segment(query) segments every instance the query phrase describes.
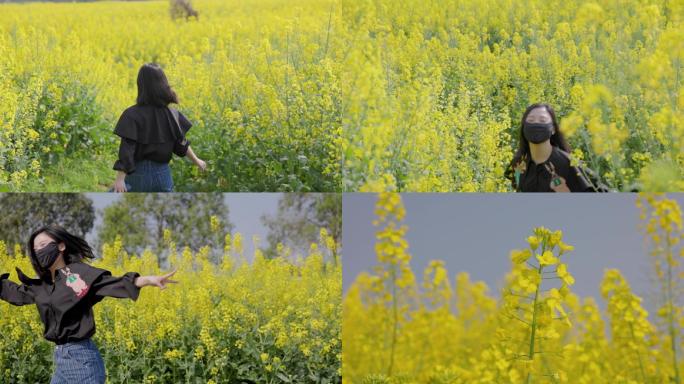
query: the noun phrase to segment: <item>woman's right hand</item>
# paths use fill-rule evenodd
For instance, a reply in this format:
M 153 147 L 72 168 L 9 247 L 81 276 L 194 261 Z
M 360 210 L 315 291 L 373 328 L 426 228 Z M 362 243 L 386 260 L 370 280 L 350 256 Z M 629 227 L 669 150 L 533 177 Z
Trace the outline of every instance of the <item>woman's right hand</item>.
M 552 180 L 550 184 L 550 188 L 555 192 L 571 192 L 571 191 L 567 185 L 566 180 L 558 175 L 558 178 L 560 181 L 558 185 L 555 185 L 554 181 Z
M 179 282 L 171 279 L 171 277 L 177 272 L 177 268 L 175 270 L 171 272 L 164 275 L 158 276 L 141 276 L 137 277 L 134 283 L 137 287 L 142 288 L 148 286 L 156 286 L 162 290 L 167 288 L 167 284 L 175 284 Z

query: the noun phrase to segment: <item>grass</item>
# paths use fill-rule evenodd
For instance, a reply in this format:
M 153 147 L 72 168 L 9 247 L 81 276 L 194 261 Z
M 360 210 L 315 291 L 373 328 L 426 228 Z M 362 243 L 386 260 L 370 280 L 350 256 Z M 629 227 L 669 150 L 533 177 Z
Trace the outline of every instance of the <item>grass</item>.
M 96 154 L 92 157 L 87 157 L 84 153 L 76 157 L 64 157 L 53 164 L 50 164 L 42 170 L 42 178 L 38 179 L 31 179 L 27 180 L 26 185 L 21 189 L 37 192 L 81 192 L 85 191 L 98 192 L 106 192 L 113 184 L 116 174 L 112 167 L 114 162 L 112 154 Z

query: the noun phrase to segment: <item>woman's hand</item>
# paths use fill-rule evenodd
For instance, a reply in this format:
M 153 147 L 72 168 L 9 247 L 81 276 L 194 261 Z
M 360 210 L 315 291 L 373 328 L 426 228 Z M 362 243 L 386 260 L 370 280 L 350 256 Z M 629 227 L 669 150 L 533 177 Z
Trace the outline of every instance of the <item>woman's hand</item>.
M 176 273 L 177 269 L 173 271 L 164 275 L 158 276 L 144 276 L 138 277 L 135 281 L 135 285 L 140 288 L 147 286 L 156 286 L 163 290 L 167 287 L 167 284 L 174 284 L 179 282 L 170 279 Z
M 186 154 L 186 156 L 190 158 L 193 163 L 201 170 L 199 171 L 204 171 L 207 169 L 207 165 L 205 161 L 204 161 L 198 157 L 196 155 L 192 149 L 189 145 Z
M 118 171 L 117 173 L 117 177 L 114 183 L 114 191 L 118 193 L 124 192 L 128 192 L 125 184 L 125 178 L 126 174 L 124 172 Z
M 553 178 L 550 184 L 550 188 L 555 192 L 571 192 L 566 183 L 565 179 L 559 176 L 558 175 L 558 179 L 561 181 L 559 185 L 555 185 Z
M 201 171 L 205 171 L 207 167 L 207 166 L 206 162 L 198 158 L 197 157 L 197 161 L 195 163 L 200 170 Z

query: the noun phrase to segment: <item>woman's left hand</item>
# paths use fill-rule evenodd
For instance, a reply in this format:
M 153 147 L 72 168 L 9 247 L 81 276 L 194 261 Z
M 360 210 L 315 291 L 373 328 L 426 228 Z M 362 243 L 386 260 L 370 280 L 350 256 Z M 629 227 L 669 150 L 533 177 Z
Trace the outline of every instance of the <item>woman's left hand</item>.
M 571 192 L 566 183 L 565 179 L 559 176 L 558 175 L 558 179 L 562 182 L 558 185 L 554 185 L 553 179 L 550 184 L 550 188 L 555 192 Z
M 207 167 L 207 165 L 205 161 L 198 158 L 196 164 L 199 169 L 203 172 L 206 171 Z
M 164 275 L 158 276 L 143 276 L 138 278 L 135 283 L 137 287 L 152 286 L 156 286 L 163 290 L 167 287 L 167 284 L 174 284 L 178 282 L 170 278 L 175 274 L 177 270 L 171 272 Z

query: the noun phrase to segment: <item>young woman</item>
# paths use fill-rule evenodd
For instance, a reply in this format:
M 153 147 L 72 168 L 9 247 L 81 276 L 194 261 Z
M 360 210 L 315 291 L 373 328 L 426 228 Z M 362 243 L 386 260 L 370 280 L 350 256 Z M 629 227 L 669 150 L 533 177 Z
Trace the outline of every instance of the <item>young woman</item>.
M 176 271 L 160 276 L 142 276 L 132 271 L 120 277 L 113 277 L 109 271 L 90 266 L 84 262 L 94 258 L 93 251 L 85 240 L 71 234 L 62 228 L 54 225 L 40 228 L 31 235 L 28 242 L 28 249 L 31 262 L 39 278 L 30 278 L 17 268 L 20 285 L 7 280 L 9 274 L 0 275 L 0 299 L 17 306 L 35 304 L 44 325 L 44 337 L 57 345 L 54 353 L 55 369 L 51 384 L 81 383 L 86 384 L 104 384 L 106 377 L 104 363 L 98 350 L 91 338 L 95 333 L 93 306 L 106 297 L 137 299 L 141 288 L 147 286 L 156 286 L 163 290 L 170 283 L 177 283 L 170 278 Z
M 183 114 L 168 107 L 172 103 L 178 104 L 178 98 L 170 86 L 162 69 L 157 64 L 145 64 L 140 68 L 137 79 L 138 92 L 136 105 L 130 107 L 123 112 L 113 132 L 121 138 L 118 159 L 112 168 L 118 171 L 113 190 L 117 192 L 170 192 L 174 189 L 169 164 L 173 154 L 181 157 L 188 156 L 203 172 L 206 168 L 206 163 L 195 155 L 185 135 L 192 125 Z
M 507 173 L 512 180 L 513 187 L 519 192 L 586 192 L 595 191 L 596 189 L 578 167 L 571 166 L 570 155 L 570 148 L 559 128 L 553 108 L 547 104 L 538 103 L 528 106 L 522 118 L 520 132 L 519 147 L 513 158 Z

